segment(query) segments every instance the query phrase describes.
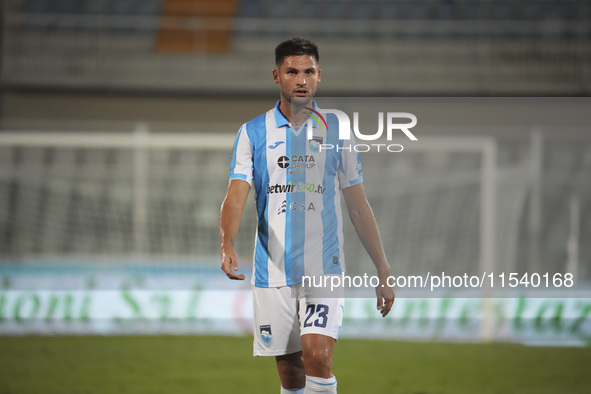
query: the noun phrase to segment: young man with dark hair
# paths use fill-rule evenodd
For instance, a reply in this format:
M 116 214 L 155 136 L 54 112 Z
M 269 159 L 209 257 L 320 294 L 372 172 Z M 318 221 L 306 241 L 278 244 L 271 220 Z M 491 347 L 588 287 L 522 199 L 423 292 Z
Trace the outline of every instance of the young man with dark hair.
M 315 44 L 303 38 L 294 38 L 278 44 L 275 52 L 276 66 L 273 70 L 273 80 L 280 88 L 280 99 L 273 109 L 242 125 L 235 140 L 230 172 L 230 181 L 220 214 L 221 268 L 230 279 L 245 280 L 245 274 L 238 274 L 237 256 L 232 246 L 240 225 L 241 218 L 250 188 L 254 186 L 258 220 L 253 272 L 254 338 L 254 356 L 275 356 L 283 393 L 336 393 L 336 379 L 332 372 L 332 356 L 343 318 L 344 304 L 343 294 L 320 293 L 302 283 L 304 276 L 340 275 L 344 273 L 343 233 L 340 201 L 342 192 L 354 227 L 376 267 L 380 283 L 376 289 L 378 309 L 383 316 L 387 315 L 394 303 L 394 291 L 387 283 L 390 271 L 374 216 L 365 196 L 360 158 L 348 140 L 339 140 L 338 134 L 314 127 L 313 140 L 309 140 L 305 125 L 311 109 L 318 108 L 312 99 L 321 80 L 318 49 Z M 314 142 L 330 143 L 342 149 L 320 152 Z M 333 126 L 336 119 L 328 117 L 328 124 Z

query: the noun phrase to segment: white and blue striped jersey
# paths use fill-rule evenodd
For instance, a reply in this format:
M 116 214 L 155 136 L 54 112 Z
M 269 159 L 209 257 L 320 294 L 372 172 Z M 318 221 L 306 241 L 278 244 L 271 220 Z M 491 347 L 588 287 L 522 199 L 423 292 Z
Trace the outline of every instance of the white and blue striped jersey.
M 275 108 L 242 125 L 235 140 L 230 171 L 230 180 L 241 179 L 254 186 L 258 222 L 254 257 L 253 284 L 257 287 L 277 287 L 301 283 L 303 275 L 316 276 L 343 273 L 345 269 L 340 189 L 355 185 L 363 181 L 360 156 L 353 148 L 353 140 L 339 140 L 337 116 L 330 114 L 326 117 L 328 126 L 326 130 L 315 124 L 313 128 L 313 138 L 308 141 L 306 127 L 292 128 L 279 109 L 279 101 Z M 321 144 L 332 145 L 334 149 L 319 149 Z

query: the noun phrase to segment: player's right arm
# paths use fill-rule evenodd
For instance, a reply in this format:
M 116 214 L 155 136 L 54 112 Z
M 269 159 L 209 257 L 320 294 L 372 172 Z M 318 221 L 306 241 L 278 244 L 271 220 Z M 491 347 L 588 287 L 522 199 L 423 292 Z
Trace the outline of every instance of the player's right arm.
M 221 207 L 219 223 L 219 227 L 221 246 L 221 268 L 230 279 L 237 280 L 245 280 L 245 275 L 236 273 L 239 268 L 236 254 L 233 247 L 233 244 L 239 229 L 242 216 L 250 188 L 250 184 L 240 179 L 234 179 L 229 183 L 226 195 Z

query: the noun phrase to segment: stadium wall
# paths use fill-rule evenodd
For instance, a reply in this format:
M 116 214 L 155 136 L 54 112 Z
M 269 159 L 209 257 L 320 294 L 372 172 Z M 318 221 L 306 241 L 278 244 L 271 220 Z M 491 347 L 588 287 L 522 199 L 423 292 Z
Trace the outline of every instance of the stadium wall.
M 40 260 L 37 266 L 0 266 L 2 281 L 0 292 L 0 335 L 128 335 L 179 334 L 252 335 L 252 295 L 249 283 L 230 282 L 214 268 L 180 268 L 175 271 L 167 266 L 140 267 L 130 266 L 113 269 L 89 269 L 88 262 L 70 267 L 48 265 Z M 455 291 L 442 298 L 436 297 L 430 298 L 400 297 L 388 318 L 384 319 L 375 311 L 375 298 L 346 298 L 342 338 L 376 338 L 404 340 L 474 342 L 486 340 L 539 345 L 582 346 L 591 342 L 591 298 L 581 298 L 577 292 L 563 291 L 546 297 L 535 292 L 515 297 L 485 298 L 478 294 Z M 495 312 L 491 322 L 493 334 L 483 338 L 484 315 L 489 301 Z

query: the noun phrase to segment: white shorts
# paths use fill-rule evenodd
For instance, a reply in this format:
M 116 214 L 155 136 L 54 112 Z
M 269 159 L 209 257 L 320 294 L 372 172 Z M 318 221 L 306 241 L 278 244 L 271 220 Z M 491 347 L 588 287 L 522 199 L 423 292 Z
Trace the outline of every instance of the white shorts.
M 276 356 L 294 353 L 302 350 L 300 336 L 311 333 L 325 335 L 337 339 L 341 328 L 344 310 L 344 297 L 314 297 L 311 293 L 310 288 L 303 288 L 301 284 L 276 288 L 262 288 L 254 287 L 253 292 L 254 320 L 254 356 Z

